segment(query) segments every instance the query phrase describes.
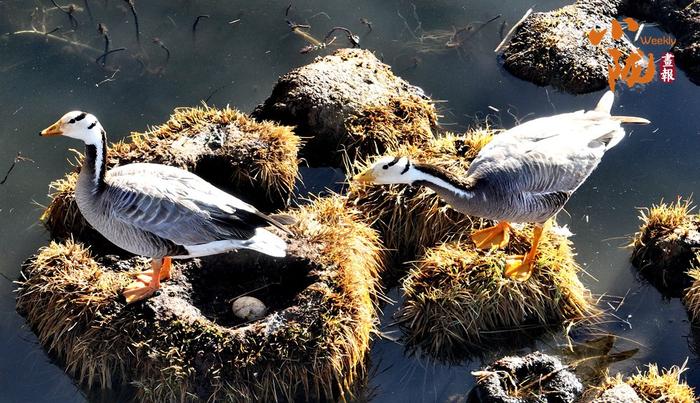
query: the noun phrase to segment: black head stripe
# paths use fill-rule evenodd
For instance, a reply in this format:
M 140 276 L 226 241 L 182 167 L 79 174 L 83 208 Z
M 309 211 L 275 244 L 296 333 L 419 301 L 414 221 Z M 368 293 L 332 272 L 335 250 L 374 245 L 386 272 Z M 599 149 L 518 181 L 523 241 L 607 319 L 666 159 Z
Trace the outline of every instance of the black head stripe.
M 395 157 L 392 161 L 387 164 L 388 167 L 392 166 L 398 163 L 400 159 L 400 157 Z
M 85 118 L 87 114 L 84 112 L 81 113 L 73 119 L 76 121 L 79 121 Z
M 405 174 L 409 170 L 410 166 L 410 160 L 407 160 L 407 162 L 405 168 L 402 170 L 401 175 Z
M 88 127 L 88 129 L 91 129 L 96 126 L 97 122 L 96 120 L 95 122 L 91 123 Z

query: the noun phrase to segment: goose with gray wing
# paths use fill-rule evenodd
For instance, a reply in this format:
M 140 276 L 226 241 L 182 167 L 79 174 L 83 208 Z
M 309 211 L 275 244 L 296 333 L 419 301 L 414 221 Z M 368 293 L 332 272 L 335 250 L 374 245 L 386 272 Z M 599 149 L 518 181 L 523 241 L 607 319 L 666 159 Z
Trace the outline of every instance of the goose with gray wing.
M 151 270 L 138 275 L 136 281 L 127 287 L 124 294 L 129 303 L 148 297 L 160 288 L 160 281 L 170 277 L 171 258 L 179 259 L 211 255 L 239 249 L 249 249 L 275 257 L 285 257 L 287 245 L 285 241 L 265 228 L 273 226 L 290 233 L 283 225 L 291 223 L 287 216 L 267 216 L 248 204 L 210 184 L 194 174 L 178 168 L 158 164 L 136 163 L 116 167 L 106 172 L 106 134 L 96 117 L 86 112 L 74 111 L 66 113 L 58 122 L 40 132 L 41 136 L 65 136 L 82 140 L 86 145 L 85 158 L 75 189 L 76 203 L 86 221 L 111 242 L 128 252 L 152 258 Z
M 380 184 L 396 184 L 401 183 L 427 187 L 433 190 L 455 209 L 466 214 L 499 221 L 494 227 L 472 232 L 472 238 L 477 247 L 484 249 L 494 246 L 505 247 L 509 240 L 509 222 L 534 223 L 535 229 L 530 251 L 524 257 L 514 256 L 507 261 L 506 276 L 524 281 L 531 276 L 539 242 L 546 225 L 564 206 L 572 194 L 586 179 L 597 166 L 606 152 L 621 141 L 625 134 L 622 123 L 649 124 L 648 120 L 642 118 L 610 115 L 615 93 L 608 91 L 602 97 L 594 110 L 561 114 L 529 121 L 495 136 L 479 153 L 470 166 L 465 178 L 457 178 L 442 169 L 426 164 L 415 163 L 404 157 L 383 157 L 355 177 L 356 181 Z

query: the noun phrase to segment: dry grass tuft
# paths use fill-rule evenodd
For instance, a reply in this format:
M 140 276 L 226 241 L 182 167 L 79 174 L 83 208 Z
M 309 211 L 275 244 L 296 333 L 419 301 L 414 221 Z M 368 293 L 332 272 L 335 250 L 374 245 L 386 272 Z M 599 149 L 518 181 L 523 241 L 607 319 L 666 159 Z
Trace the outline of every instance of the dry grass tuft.
M 294 233 L 287 258 L 274 260 L 255 254 L 235 253 L 221 256 L 239 260 L 235 265 L 198 260 L 175 264 L 173 279 L 163 283 L 163 291 L 143 303 L 126 306 L 119 292 L 132 280 L 128 272 L 143 269 L 147 262 L 135 258 L 108 263 L 104 260 L 96 261 L 84 247 L 72 241 L 50 244 L 27 262 L 18 292 L 17 307 L 38 335 L 40 342 L 67 366 L 67 371 L 82 384 L 106 388 L 126 381 L 136 386 L 139 400 L 156 401 L 260 401 L 329 399 L 347 397 L 352 385 L 364 375 L 365 356 L 375 327 L 378 274 L 382 257 L 377 233 L 358 220 L 359 213 L 346 208 L 344 198 L 336 196 L 317 200 L 309 205 L 290 212 L 299 222 L 290 228 Z M 212 304 L 247 291 L 229 289 L 240 285 L 247 272 L 255 273 L 256 289 L 261 278 L 279 282 L 276 291 L 257 291 L 259 297 L 275 302 L 267 317 L 253 322 L 233 322 L 230 304 L 223 302 L 227 312 L 212 312 Z M 283 301 L 279 293 L 289 293 Z
M 531 227 L 513 236 L 506 251 L 479 252 L 470 244 L 460 241 L 445 243 L 430 249 L 416 262 L 404 281 L 403 286 L 406 300 L 399 314 L 399 322 L 406 330 L 407 344 L 419 347 L 432 356 L 450 361 L 483 347 L 488 343 L 545 327 L 591 319 L 599 314 L 589 292 L 578 279 L 579 268 L 573 259 L 568 240 L 550 232 L 543 240 L 533 276 L 527 281 L 521 282 L 508 279 L 503 273 L 507 254 L 522 254 L 528 250 Z
M 694 208 L 690 199 L 683 200 L 679 198 L 673 203 L 668 203 L 662 202 L 649 208 L 640 210 L 640 219 L 644 224 L 635 238 L 635 244 L 642 241 L 644 234 L 649 233 L 648 237 L 656 237 L 671 232 L 678 227 L 687 221 Z
M 177 108 L 167 122 L 144 133 L 132 133 L 129 142 L 119 142 L 112 145 L 110 159 L 112 163 L 140 162 L 146 160 L 195 171 L 206 178 L 210 172 L 212 179 L 221 176 L 222 168 L 231 175 L 224 181 L 228 187 L 237 188 L 253 185 L 258 191 L 264 191 L 268 198 L 287 200 L 292 192 L 297 174 L 297 153 L 301 142 L 289 126 L 280 126 L 270 122 L 259 122 L 236 110 L 229 108 L 219 109 L 207 107 L 193 108 Z
M 404 185 L 382 185 L 362 184 L 351 182 L 348 197 L 349 202 L 363 213 L 367 222 L 371 223 L 379 231 L 388 250 L 394 253 L 398 259 L 413 259 L 422 248 L 432 246 L 448 237 L 467 233 L 475 224 L 472 218 L 453 210 L 437 195 L 427 188 Z M 482 148 L 493 136 L 494 130 L 485 128 L 458 135 L 448 133 L 422 146 L 410 145 L 402 145 L 388 152 L 387 155 L 406 156 L 417 162 L 429 163 L 445 169 L 458 177 L 464 177 L 471 162 Z M 355 163 L 354 171 L 358 172 L 370 165 L 369 161 Z
M 108 167 L 136 162 L 149 162 L 175 166 L 194 172 L 215 185 L 231 192 L 262 209 L 269 210 L 285 207 L 290 199 L 298 172 L 297 152 L 300 145 L 298 137 L 293 134 L 291 128 L 266 122 L 260 123 L 233 109 L 195 108 L 181 108 L 176 110 L 168 122 L 145 133 L 133 133 L 128 141 L 122 141 L 112 144 L 108 151 Z M 101 239 L 85 222 L 75 203 L 73 195 L 77 174 L 72 172 L 50 184 L 50 195 L 52 201 L 41 218 L 54 237 L 65 238 L 72 234 L 81 239 Z M 228 172 L 228 176 L 221 173 Z
M 688 275 L 693 281 L 691 286 L 685 290 L 685 294 L 683 297 L 683 302 L 690 315 L 691 322 L 696 323 L 700 322 L 700 269 L 697 264 L 700 263 L 700 256 L 696 256 L 696 261 L 693 265 L 694 267 L 688 271 Z
M 687 370 L 684 363 L 682 367 L 674 366 L 669 369 L 660 372 L 656 364 L 649 364 L 646 372 L 640 372 L 624 380 L 619 374 L 615 377 L 608 377 L 599 389 L 600 394 L 606 390 L 610 389 L 622 383 L 627 383 L 638 395 L 642 402 L 651 403 L 663 402 L 666 403 L 694 403 L 696 399 L 693 389 L 686 382 L 681 380 L 681 374 Z
M 665 294 L 672 297 L 680 297 L 684 289 L 690 286 L 691 280 L 687 273 L 697 260 L 697 254 L 700 250 L 700 217 L 692 212 L 694 208 L 690 199 L 683 200 L 679 198 L 673 203 L 661 203 L 650 208 L 641 210 L 640 217 L 642 224 L 639 231 L 635 235 L 632 243 L 633 249 L 632 262 L 640 270 L 641 274 Z
M 411 144 L 419 147 L 433 139 L 432 128 L 437 126 L 438 117 L 432 104 L 416 96 L 392 97 L 386 105 L 370 106 L 363 110 L 360 115 L 351 115 L 345 122 L 345 128 L 348 138 L 343 140 L 342 145 L 345 149 L 350 160 L 354 161 L 396 149 L 403 144 Z

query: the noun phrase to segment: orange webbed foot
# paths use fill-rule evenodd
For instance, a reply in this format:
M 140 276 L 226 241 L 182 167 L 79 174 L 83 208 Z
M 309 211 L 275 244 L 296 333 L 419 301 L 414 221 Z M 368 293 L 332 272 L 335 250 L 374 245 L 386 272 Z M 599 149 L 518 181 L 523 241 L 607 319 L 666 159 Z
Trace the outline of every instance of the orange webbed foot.
M 502 221 L 497 224 L 497 225 L 484 229 L 473 231 L 471 235 L 472 240 L 478 249 L 485 250 L 491 249 L 494 246 L 500 249 L 505 248 L 508 244 L 510 237 L 510 226 L 508 222 Z

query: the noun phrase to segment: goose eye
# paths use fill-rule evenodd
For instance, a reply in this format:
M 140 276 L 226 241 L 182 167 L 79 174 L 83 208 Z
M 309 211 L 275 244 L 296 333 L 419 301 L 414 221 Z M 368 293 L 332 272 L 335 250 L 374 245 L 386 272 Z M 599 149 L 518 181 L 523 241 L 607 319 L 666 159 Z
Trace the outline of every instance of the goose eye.
M 75 119 L 71 119 L 69 122 L 69 123 L 74 124 L 75 123 Z
M 381 167 L 385 170 L 386 170 L 390 167 L 388 166 L 390 165 L 386 164 Z

